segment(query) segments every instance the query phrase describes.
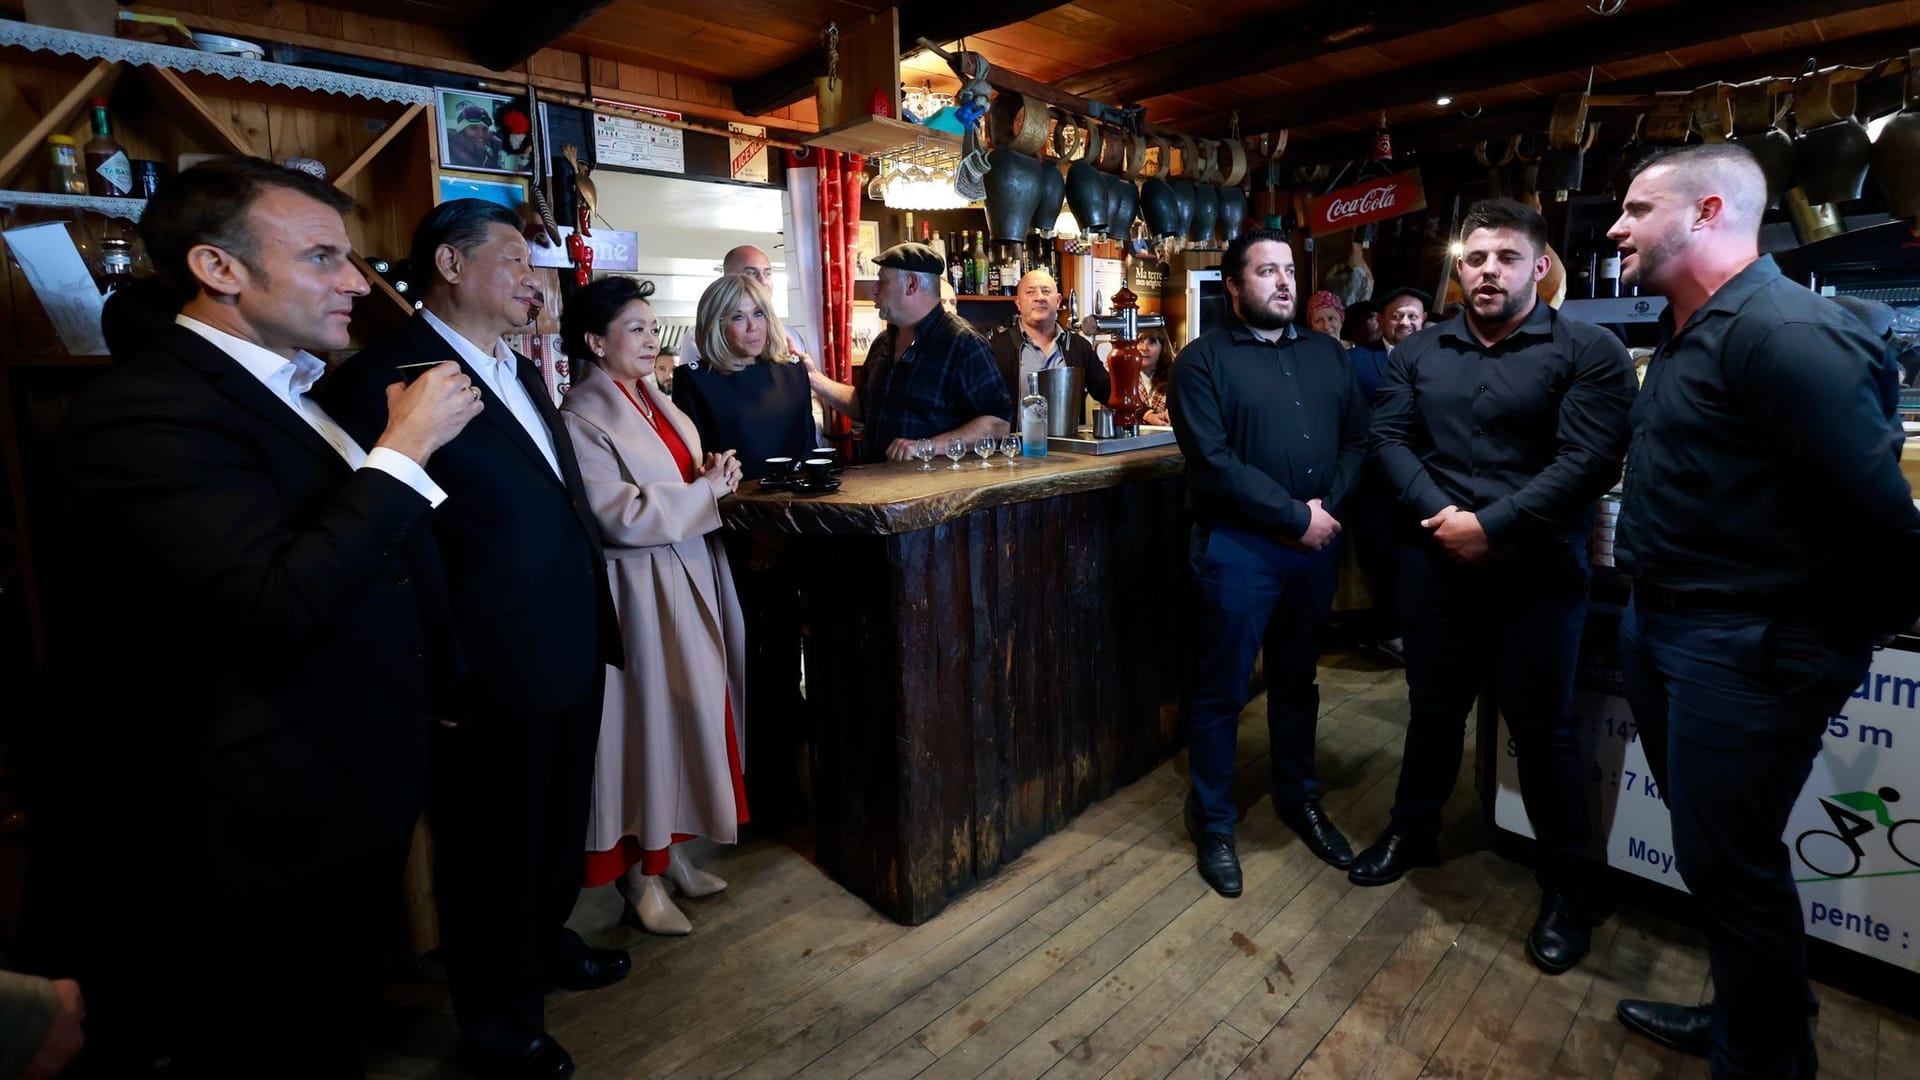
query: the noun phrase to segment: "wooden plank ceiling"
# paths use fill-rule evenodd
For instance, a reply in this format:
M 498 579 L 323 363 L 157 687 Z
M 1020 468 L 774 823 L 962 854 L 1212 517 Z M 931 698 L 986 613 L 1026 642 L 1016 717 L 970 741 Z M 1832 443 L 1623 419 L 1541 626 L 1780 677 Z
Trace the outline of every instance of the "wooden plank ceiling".
M 1152 121 L 1202 135 L 1226 135 L 1236 112 L 1245 134 L 1289 128 L 1296 143 L 1343 144 L 1375 128 L 1383 113 L 1394 130 L 1467 131 L 1473 117 L 1537 110 L 1543 122 L 1548 98 L 1593 81 L 1596 91 L 1684 90 L 1708 81 L 1798 74 L 1810 60 L 1823 65 L 1896 55 L 1920 44 L 1920 0 L 1872 4 L 1837 0 L 1588 0 L 1486 0 L 1470 6 L 1414 0 L 1081 0 L 1071 3 L 937 5 L 916 0 L 902 5 L 902 47 L 911 47 L 913 23 L 964 28 L 969 5 L 983 18 L 1010 11 L 1027 15 L 1018 21 L 975 25 L 965 43 L 995 65 L 1110 104 L 1140 100 Z M 559 46 L 733 84 L 740 105 L 783 106 L 798 90 L 792 75 L 818 63 L 822 31 L 830 21 L 848 22 L 885 5 L 879 0 L 611 0 L 558 42 Z M 908 80 L 945 80 L 944 64 L 924 54 L 907 61 Z M 412 6 L 453 5 L 456 0 L 403 0 Z M 933 17 L 935 7 L 962 14 Z

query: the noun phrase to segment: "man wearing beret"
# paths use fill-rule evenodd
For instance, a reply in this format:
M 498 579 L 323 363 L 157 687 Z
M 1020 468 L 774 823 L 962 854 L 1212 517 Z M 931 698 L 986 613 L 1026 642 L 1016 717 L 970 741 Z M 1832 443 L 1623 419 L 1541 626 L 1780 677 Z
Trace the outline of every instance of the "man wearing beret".
M 910 460 L 915 444 L 932 439 L 937 445 L 957 436 L 971 444 L 979 438 L 1006 434 L 1012 405 L 988 342 L 970 325 L 940 304 L 939 283 L 946 267 L 943 258 L 927 245 L 908 242 L 887 249 L 874 260 L 880 269 L 874 302 L 886 327 L 868 351 L 865 384 L 857 388 L 833 381 L 808 365 L 812 388 L 826 405 L 865 425 L 862 456 L 865 461 Z

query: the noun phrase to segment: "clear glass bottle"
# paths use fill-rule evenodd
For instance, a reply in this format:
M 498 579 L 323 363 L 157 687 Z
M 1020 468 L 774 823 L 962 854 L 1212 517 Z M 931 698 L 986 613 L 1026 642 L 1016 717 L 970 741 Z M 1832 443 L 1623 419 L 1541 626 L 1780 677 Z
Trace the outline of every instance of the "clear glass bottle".
M 1046 398 L 1040 394 L 1038 386 L 1038 373 L 1027 373 L 1026 378 L 1027 393 L 1021 400 L 1019 414 L 1022 455 L 1029 457 L 1044 457 L 1047 453 L 1048 425 L 1049 418 Z

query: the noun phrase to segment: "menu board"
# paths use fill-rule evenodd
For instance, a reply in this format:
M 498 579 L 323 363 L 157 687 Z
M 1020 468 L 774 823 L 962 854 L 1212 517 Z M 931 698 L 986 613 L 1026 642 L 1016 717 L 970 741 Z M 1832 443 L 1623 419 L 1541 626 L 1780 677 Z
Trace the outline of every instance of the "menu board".
M 650 123 L 623 115 L 596 113 L 594 117 L 595 161 L 600 165 L 681 174 L 685 174 L 684 138 L 681 129 Z M 682 119 L 679 113 L 622 106 L 623 111 L 675 120 Z

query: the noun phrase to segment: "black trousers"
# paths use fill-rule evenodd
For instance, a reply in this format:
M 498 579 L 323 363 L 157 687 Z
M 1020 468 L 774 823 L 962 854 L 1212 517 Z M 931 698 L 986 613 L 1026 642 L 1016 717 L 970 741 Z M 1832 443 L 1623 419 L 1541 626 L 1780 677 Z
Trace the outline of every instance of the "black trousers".
M 589 695 L 569 708 L 544 712 L 480 713 L 462 720 L 458 727 L 437 732 L 431 797 L 436 849 L 436 881 L 450 991 L 459 1025 L 469 1041 L 484 1045 L 519 1042 L 543 1031 L 543 1001 L 551 968 L 585 946 L 564 924 L 581 890 L 595 753 L 602 710 L 603 680 L 596 680 Z
M 1870 633 L 1742 612 L 1645 610 L 1637 598 L 1620 626 L 1621 661 L 1629 699 L 1651 770 L 1671 816 L 1676 869 L 1708 919 L 1709 953 L 1713 982 L 1711 1070 L 1715 1078 L 1812 1077 L 1817 1062 L 1806 1010 L 1813 997 L 1807 981 L 1803 914 L 1783 833 L 1832 717 L 1860 684 L 1872 660 Z
M 1462 760 L 1465 723 L 1482 686 L 1489 678 L 1516 745 L 1521 793 L 1537 839 L 1536 868 L 1543 889 L 1579 896 L 1590 826 L 1585 780 L 1571 714 L 1573 682 L 1591 577 L 1583 547 L 1548 540 L 1498 562 L 1477 566 L 1456 563 L 1429 541 L 1401 547 L 1400 589 L 1405 620 L 1404 645 L 1410 712 L 1402 768 L 1391 819 L 1407 832 L 1431 836 L 1439 830 L 1443 804 L 1454 786 Z

